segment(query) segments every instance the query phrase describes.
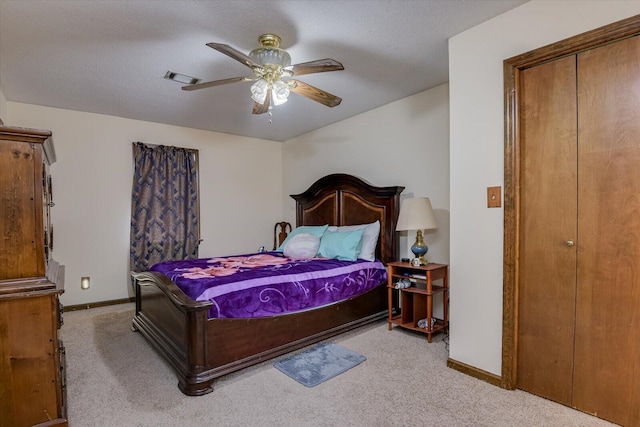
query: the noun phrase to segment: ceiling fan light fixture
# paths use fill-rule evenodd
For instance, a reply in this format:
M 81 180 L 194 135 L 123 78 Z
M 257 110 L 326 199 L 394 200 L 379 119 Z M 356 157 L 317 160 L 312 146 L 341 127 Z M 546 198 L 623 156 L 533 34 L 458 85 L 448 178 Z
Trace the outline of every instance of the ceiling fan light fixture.
M 273 104 L 277 106 L 287 102 L 290 93 L 290 89 L 288 85 L 280 80 L 276 80 L 273 84 L 272 96 Z
M 254 102 L 252 113 L 257 114 L 271 113 L 273 107 L 285 103 L 292 92 L 329 107 L 334 107 L 340 104 L 342 99 L 323 90 L 297 80 L 288 79 L 302 75 L 332 71 L 344 70 L 343 65 L 337 61 L 327 58 L 291 65 L 291 57 L 286 51 L 280 48 L 280 37 L 274 34 L 266 33 L 259 37 L 260 46 L 246 54 L 226 44 L 212 42 L 205 44 L 209 47 L 220 52 L 241 63 L 251 69 L 253 76 L 236 77 L 183 86 L 183 90 L 190 91 L 237 82 L 253 82 L 250 88 L 251 98 Z
M 256 103 L 262 104 L 265 102 L 267 94 L 269 83 L 264 79 L 258 79 L 251 87 L 251 97 Z

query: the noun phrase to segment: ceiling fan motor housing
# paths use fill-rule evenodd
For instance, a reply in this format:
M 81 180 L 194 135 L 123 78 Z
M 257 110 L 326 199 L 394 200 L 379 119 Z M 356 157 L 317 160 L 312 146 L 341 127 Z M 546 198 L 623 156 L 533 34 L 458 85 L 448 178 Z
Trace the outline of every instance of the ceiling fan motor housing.
M 279 36 L 272 34 L 264 34 L 259 37 L 259 40 L 261 47 L 255 49 L 250 52 L 249 55 L 254 61 L 262 65 L 271 65 L 285 67 L 291 65 L 291 59 L 289 54 L 284 50 L 279 48 L 280 42 L 281 40 Z

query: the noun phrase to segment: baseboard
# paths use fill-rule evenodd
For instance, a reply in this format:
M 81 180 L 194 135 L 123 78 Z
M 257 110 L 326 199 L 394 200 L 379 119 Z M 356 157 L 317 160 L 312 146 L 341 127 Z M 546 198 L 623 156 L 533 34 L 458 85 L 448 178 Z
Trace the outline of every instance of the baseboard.
M 451 368 L 465 374 L 489 383 L 498 387 L 501 387 L 501 377 L 496 375 L 480 369 L 449 358 L 447 360 L 447 367 Z
M 65 312 L 80 310 L 93 308 L 106 306 L 122 304 L 126 303 L 135 302 L 135 297 L 126 298 L 114 300 L 103 301 L 87 303 L 84 304 L 64 306 L 64 310 Z

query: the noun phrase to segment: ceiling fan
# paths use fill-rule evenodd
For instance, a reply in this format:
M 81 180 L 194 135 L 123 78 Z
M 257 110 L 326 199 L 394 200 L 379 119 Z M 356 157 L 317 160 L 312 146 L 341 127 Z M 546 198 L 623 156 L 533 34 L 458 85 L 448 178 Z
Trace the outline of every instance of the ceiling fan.
M 279 47 L 281 38 L 274 34 L 264 34 L 259 37 L 260 47 L 253 50 L 247 55 L 225 44 L 217 43 L 207 43 L 208 46 L 242 63 L 252 70 L 254 76 L 236 77 L 182 86 L 183 91 L 192 91 L 237 82 L 253 81 L 251 88 L 251 97 L 254 101 L 253 114 L 262 114 L 270 111 L 273 105 L 280 105 L 287 101 L 289 94 L 293 92 L 329 107 L 335 107 L 341 103 L 341 98 L 313 86 L 290 77 L 316 73 L 344 70 L 343 64 L 329 58 L 292 65 L 290 55 L 284 50 Z

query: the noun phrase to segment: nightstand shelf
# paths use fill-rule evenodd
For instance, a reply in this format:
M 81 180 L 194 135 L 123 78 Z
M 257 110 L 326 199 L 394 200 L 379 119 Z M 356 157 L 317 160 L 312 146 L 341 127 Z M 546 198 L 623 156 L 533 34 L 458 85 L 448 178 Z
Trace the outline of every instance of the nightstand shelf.
M 415 267 L 408 263 L 398 262 L 390 262 L 388 266 L 388 316 L 389 330 L 392 330 L 393 325 L 427 334 L 429 344 L 434 333 L 448 329 L 449 324 L 448 313 L 449 286 L 448 281 L 448 265 L 442 264 L 431 264 Z M 400 315 L 393 315 L 393 294 L 397 282 L 402 279 L 409 279 L 412 283 L 411 287 L 399 289 L 399 297 Z M 433 313 L 433 300 L 435 296 L 443 296 L 443 318 L 434 318 Z M 424 319 L 427 327 L 418 326 L 419 321 Z M 441 280 L 441 285 L 435 285 L 434 281 Z

